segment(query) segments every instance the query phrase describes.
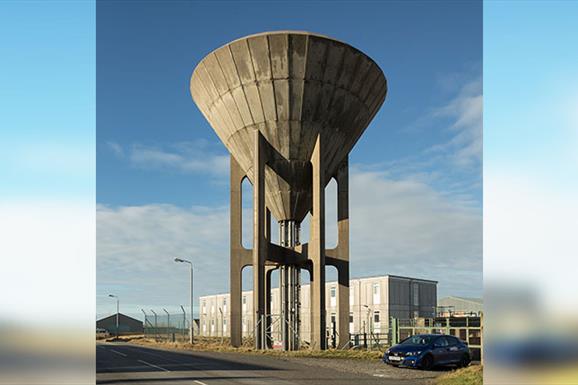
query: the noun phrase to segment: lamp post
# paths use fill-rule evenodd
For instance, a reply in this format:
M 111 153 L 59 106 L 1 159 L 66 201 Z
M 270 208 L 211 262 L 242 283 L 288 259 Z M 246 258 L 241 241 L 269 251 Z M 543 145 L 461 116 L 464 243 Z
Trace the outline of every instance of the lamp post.
M 192 262 L 184 259 L 179 258 L 175 258 L 174 261 L 177 262 L 184 263 L 188 263 L 190 267 L 190 318 L 189 343 L 193 345 L 193 326 L 194 322 L 193 317 L 193 266 Z
M 117 311 L 116 314 L 116 337 L 118 340 L 119 334 L 119 300 L 118 296 L 111 294 L 109 294 L 109 297 L 114 298 L 116 298 Z
M 367 305 L 363 305 L 367 310 L 367 326 L 369 333 L 368 333 L 370 337 L 370 342 L 373 338 L 373 331 L 372 324 L 370 316 L 371 312 L 371 308 Z

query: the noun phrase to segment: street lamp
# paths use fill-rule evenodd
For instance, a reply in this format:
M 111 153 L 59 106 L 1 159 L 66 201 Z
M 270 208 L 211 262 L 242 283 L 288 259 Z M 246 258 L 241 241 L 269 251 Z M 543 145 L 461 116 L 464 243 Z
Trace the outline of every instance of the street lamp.
M 190 266 L 190 323 L 189 340 L 190 344 L 193 344 L 193 322 L 194 324 L 193 317 L 193 266 L 192 262 L 184 259 L 179 258 L 175 258 L 174 261 L 177 262 L 184 263 L 188 263 Z
M 116 314 L 116 337 L 118 340 L 119 334 L 119 300 L 118 296 L 111 294 L 109 294 L 109 297 L 114 298 L 116 298 L 117 311 Z

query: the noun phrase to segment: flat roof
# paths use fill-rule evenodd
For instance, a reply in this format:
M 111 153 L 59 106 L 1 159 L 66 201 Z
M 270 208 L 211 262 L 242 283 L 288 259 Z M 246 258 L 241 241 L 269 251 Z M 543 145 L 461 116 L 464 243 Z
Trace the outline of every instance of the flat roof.
M 418 278 L 397 275 L 393 275 L 387 274 L 388 275 L 383 275 L 367 276 L 355 278 L 350 278 L 350 281 L 357 280 L 362 280 L 384 278 L 391 278 L 412 281 L 416 281 L 426 283 L 436 284 L 437 286 L 438 281 Z M 225 293 L 207 294 L 209 295 L 199 296 L 199 299 L 202 298 L 212 297 L 225 295 L 229 295 L 229 292 L 223 292 Z M 327 281 L 326 284 L 336 283 L 338 281 Z M 251 290 L 245 290 L 241 292 L 243 293 L 252 292 L 252 288 Z M 303 286 L 307 286 L 310 284 L 308 283 L 301 285 Z

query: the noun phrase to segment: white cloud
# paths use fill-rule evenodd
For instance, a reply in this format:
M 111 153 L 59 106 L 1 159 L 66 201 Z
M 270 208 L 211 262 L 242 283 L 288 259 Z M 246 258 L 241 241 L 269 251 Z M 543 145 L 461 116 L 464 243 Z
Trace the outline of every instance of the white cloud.
M 174 143 L 170 145 L 146 145 L 138 143 L 133 144 L 125 149 L 117 143 L 113 142 L 107 142 L 107 147 L 117 156 L 121 158 L 125 157 L 132 166 L 137 168 L 153 170 L 174 171 L 185 173 L 189 173 L 206 174 L 221 177 L 228 175 L 229 161 L 229 156 L 223 154 L 223 150 L 219 147 L 219 150 L 213 147 L 209 142 L 202 140 L 191 142 L 184 142 Z
M 380 173 L 361 171 L 353 166 L 351 180 L 351 253 L 352 275 L 401 274 L 439 280 L 441 294 L 481 295 L 481 250 L 482 224 L 481 209 L 467 200 L 461 200 L 436 191 L 422 181 L 409 179 L 392 179 Z M 179 304 L 187 303 L 187 284 L 188 276 L 181 266 L 171 261 L 175 256 L 188 257 L 194 259 L 196 272 L 195 285 L 197 296 L 226 291 L 228 287 L 229 255 L 229 207 L 204 208 L 200 207 L 182 208 L 171 205 L 151 205 L 127 207 L 112 207 L 99 205 L 97 209 L 97 265 L 99 290 L 117 290 L 134 313 L 138 313 L 141 305 L 178 308 Z M 335 214 L 334 199 L 328 199 L 327 216 L 328 246 L 335 237 Z M 100 301 L 99 309 L 111 308 L 110 301 Z M 244 223 L 246 233 L 251 223 Z
M 381 173 L 353 170 L 351 180 L 351 223 L 351 253 L 353 270 L 365 275 L 376 271 L 435 279 L 440 281 L 440 291 L 457 295 L 481 295 L 482 244 L 482 211 L 476 203 L 458 196 L 445 194 L 435 190 L 426 183 L 416 179 L 392 179 Z M 456 277 L 468 277 L 457 282 Z
M 13 200 L 0 203 L 0 223 L 2 267 L 0 271 L 0 289 L 3 294 L 0 299 L 0 321 L 12 321 L 44 327 L 53 326 L 83 328 L 93 326 L 94 312 L 94 288 L 95 234 L 94 230 L 95 216 L 94 199 L 54 200 L 27 199 L 18 201 Z
M 106 142 L 106 144 L 111 151 L 119 158 L 124 156 L 124 150 L 120 144 L 116 142 L 110 141 L 108 142 Z
M 483 143 L 483 106 L 482 85 L 481 78 L 464 85 L 456 97 L 447 104 L 434 110 L 433 117 L 449 117 L 453 122 L 449 128 L 453 135 L 449 141 L 434 146 L 430 148 L 430 152 L 443 154 L 457 166 L 466 168 L 477 167 L 481 166 Z
M 485 214 L 484 225 L 484 274 L 488 281 L 528 284 L 536 291 L 544 295 L 543 305 L 545 310 L 576 315 L 578 307 L 578 290 L 573 286 L 578 268 L 576 258 L 578 251 L 576 244 L 576 230 L 578 226 L 578 205 L 574 188 L 560 189 L 552 180 L 524 169 L 505 168 L 501 163 L 499 167 L 490 167 L 485 173 L 486 181 L 484 195 Z

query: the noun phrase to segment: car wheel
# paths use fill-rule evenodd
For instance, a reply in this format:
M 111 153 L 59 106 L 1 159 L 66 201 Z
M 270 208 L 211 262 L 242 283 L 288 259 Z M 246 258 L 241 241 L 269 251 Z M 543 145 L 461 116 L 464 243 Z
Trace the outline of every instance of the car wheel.
M 461 359 L 459 365 L 460 367 L 464 368 L 470 365 L 471 360 L 468 354 L 464 354 Z
M 433 358 L 431 355 L 427 355 L 423 357 L 420 364 L 421 369 L 425 370 L 429 370 L 432 369 L 433 365 Z

